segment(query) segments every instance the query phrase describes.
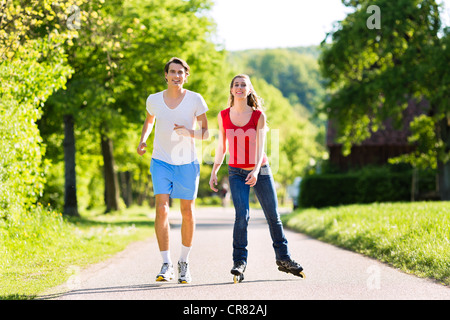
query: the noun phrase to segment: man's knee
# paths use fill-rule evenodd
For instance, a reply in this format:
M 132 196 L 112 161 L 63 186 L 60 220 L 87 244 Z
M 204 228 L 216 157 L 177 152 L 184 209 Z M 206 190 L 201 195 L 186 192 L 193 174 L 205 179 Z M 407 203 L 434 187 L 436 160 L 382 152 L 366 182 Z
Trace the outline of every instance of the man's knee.
M 195 204 L 187 202 L 189 203 L 180 203 L 180 208 L 182 216 L 184 221 L 193 221 L 195 220 L 194 213 L 194 205 Z
M 157 218 L 166 218 L 168 217 L 169 209 L 169 202 L 167 201 L 156 201 L 155 207 L 156 213 Z

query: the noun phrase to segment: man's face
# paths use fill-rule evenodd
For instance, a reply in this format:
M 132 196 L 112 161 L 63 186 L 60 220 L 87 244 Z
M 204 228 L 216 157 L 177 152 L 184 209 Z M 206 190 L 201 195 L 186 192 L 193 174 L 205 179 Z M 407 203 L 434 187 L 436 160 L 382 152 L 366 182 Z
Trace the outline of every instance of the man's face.
M 186 71 L 182 65 L 177 63 L 170 63 L 168 73 L 165 73 L 165 75 L 167 82 L 169 86 L 182 86 L 186 81 L 188 76 L 186 73 Z

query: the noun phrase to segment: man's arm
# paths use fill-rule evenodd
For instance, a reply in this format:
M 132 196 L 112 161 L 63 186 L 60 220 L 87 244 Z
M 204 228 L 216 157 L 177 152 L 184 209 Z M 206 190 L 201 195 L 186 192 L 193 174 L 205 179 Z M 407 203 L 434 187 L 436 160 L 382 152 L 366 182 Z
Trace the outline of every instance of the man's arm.
M 142 156 L 146 151 L 145 148 L 147 147 L 146 142 L 151 133 L 154 124 L 155 118 L 156 117 L 147 112 L 147 114 L 143 127 L 140 140 L 139 145 L 137 149 L 137 153 Z
M 202 140 L 207 140 L 209 137 L 208 125 L 208 121 L 206 115 L 206 113 L 204 113 L 197 117 L 197 122 L 199 125 L 200 129 L 196 131 L 200 131 L 201 137 L 199 136 L 198 138 Z M 194 133 L 194 137 L 195 135 L 197 133 Z
M 195 138 L 201 140 L 207 140 L 209 137 L 208 124 L 207 120 L 206 113 L 204 113 L 201 115 L 196 117 L 197 121 L 199 125 L 200 129 L 196 130 L 187 129 L 185 126 L 175 124 L 174 130 L 176 131 L 178 135 L 183 135 L 189 137 Z

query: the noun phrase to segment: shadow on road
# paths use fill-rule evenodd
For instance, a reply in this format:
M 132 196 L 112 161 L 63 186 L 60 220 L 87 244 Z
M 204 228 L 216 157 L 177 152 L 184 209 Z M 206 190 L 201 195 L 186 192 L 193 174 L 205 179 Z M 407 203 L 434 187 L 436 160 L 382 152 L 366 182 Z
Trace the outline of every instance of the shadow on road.
M 76 296 L 81 295 L 117 293 L 157 290 L 176 289 L 182 289 L 200 287 L 230 286 L 240 286 L 253 283 L 272 282 L 283 282 L 300 281 L 297 279 L 278 279 L 274 280 L 257 280 L 245 281 L 236 285 L 232 282 L 228 282 L 207 284 L 177 284 L 173 282 L 160 283 L 118 286 L 98 288 L 73 290 L 65 292 L 49 294 L 35 297 L 35 300 L 43 300 L 56 299 L 64 297 Z

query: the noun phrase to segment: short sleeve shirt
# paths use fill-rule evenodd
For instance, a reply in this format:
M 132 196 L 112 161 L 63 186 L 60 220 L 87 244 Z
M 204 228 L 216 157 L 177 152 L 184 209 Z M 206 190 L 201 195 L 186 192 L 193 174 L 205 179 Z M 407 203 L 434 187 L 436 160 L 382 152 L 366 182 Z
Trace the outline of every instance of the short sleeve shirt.
M 179 105 L 175 109 L 170 109 L 166 104 L 163 97 L 163 92 L 159 92 L 148 97 L 146 103 L 146 109 L 151 115 L 155 116 L 156 121 L 155 126 L 155 132 L 152 158 L 160 160 L 173 165 L 181 165 L 190 163 L 197 160 L 194 138 L 179 135 L 173 130 L 175 125 L 182 125 L 191 130 L 195 129 L 196 117 L 205 113 L 208 109 L 205 101 L 201 95 L 192 91 L 186 90 L 185 96 Z

